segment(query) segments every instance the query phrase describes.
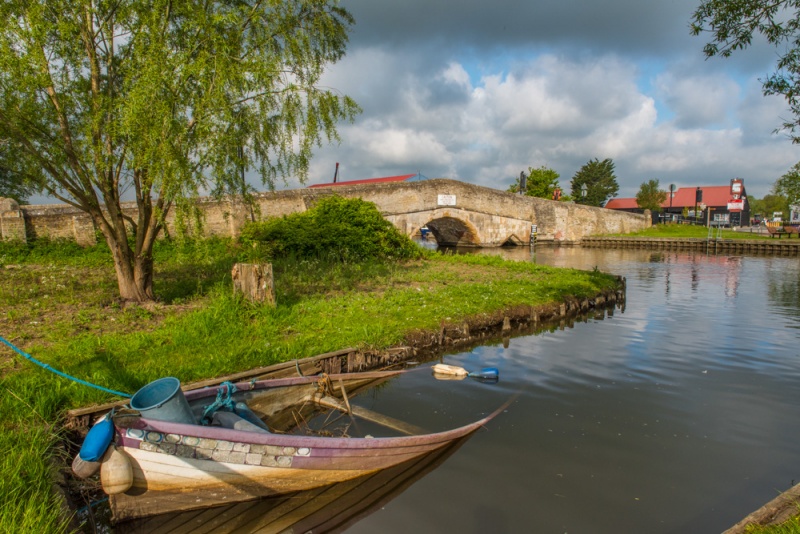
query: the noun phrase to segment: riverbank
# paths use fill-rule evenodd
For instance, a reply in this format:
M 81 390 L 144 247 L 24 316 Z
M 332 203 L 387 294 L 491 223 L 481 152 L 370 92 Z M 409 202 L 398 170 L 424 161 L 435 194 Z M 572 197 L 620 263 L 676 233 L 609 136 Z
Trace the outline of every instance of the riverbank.
M 104 251 L 92 249 L 21 251 L 0 248 L 0 301 L 5 312 L 0 318 L 1 335 L 53 367 L 108 388 L 130 393 L 157 377 L 171 375 L 188 382 L 353 346 L 366 351 L 429 341 L 453 339 L 456 331 L 468 324 L 469 338 L 479 331 L 478 325 L 501 322 L 501 330 L 513 309 L 535 321 L 546 308 L 557 314 L 586 306 L 597 296 L 615 294 L 620 281 L 607 274 L 554 268 L 487 257 L 430 256 L 421 260 L 397 263 L 339 264 L 289 260 L 274 265 L 278 305 L 274 309 L 240 302 L 230 294 L 230 268 L 240 251 L 229 241 L 212 241 L 180 247 L 164 243 L 157 251 L 156 291 L 162 302 L 147 306 L 127 305 L 114 299 L 114 273 Z M 53 514 L 62 502 L 51 490 L 51 478 L 66 469 L 68 458 L 60 456 L 61 422 L 66 409 L 111 400 L 107 395 L 66 381 L 32 365 L 4 348 L 0 353 L 0 383 L 6 393 L 0 399 L 3 415 L 0 449 L 5 452 L 0 469 L 0 530 L 54 532 L 68 531 L 68 512 Z

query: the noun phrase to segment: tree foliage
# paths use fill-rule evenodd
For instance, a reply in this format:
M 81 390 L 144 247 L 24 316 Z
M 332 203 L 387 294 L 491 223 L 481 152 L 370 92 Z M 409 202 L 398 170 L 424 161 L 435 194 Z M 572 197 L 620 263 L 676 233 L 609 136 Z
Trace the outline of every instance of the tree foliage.
M 571 183 L 571 195 L 576 203 L 593 206 L 602 206 L 608 200 L 618 194 L 619 187 L 614 172 L 614 164 L 612 160 L 607 158 L 601 162 L 596 158 L 584 164 L 574 176 Z M 585 183 L 586 187 L 586 196 L 582 196 L 582 187 Z
M 636 201 L 639 208 L 650 210 L 655 213 L 659 213 L 663 210 L 662 205 L 667 200 L 667 192 L 660 189 L 659 179 L 652 179 L 641 184 L 640 188 L 636 195 Z
M 525 195 L 535 197 L 549 199 L 553 199 L 553 193 L 556 188 L 559 188 L 559 173 L 552 169 L 543 165 L 538 168 L 529 167 L 527 174 Z M 519 178 L 509 189 L 510 192 L 519 192 Z
M 12 171 L 12 167 L 10 161 L 9 144 L 0 140 L 0 198 L 10 198 L 21 204 L 26 204 L 29 197 L 37 192 L 36 185 L 26 181 L 22 177 L 17 175 Z
M 718 56 L 729 57 L 736 51 L 750 47 L 755 35 L 761 35 L 776 48 L 777 57 L 776 70 L 761 82 L 764 95 L 783 95 L 790 107 L 795 119 L 785 121 L 783 125 L 795 143 L 800 142 L 800 69 L 800 0 L 704 0 L 692 15 L 691 30 L 694 35 L 709 33 L 712 39 L 703 47 L 706 57 Z
M 152 299 L 152 247 L 170 212 L 191 213 L 194 198 L 204 192 L 250 194 L 242 178 L 244 169 L 257 170 L 268 188 L 291 174 L 304 181 L 313 148 L 323 141 L 337 140 L 336 122 L 354 117 L 359 108 L 350 98 L 316 87 L 325 67 L 343 57 L 353 17 L 334 0 L 267 0 L 207 1 L 135 0 L 120 2 L 89 0 L 1 0 L 0 5 L 0 139 L 9 139 L 11 171 L 29 184 L 89 214 L 113 253 L 121 297 L 139 301 Z M 124 209 L 122 198 L 133 198 L 136 210 Z
M 250 223 L 243 228 L 241 238 L 244 243 L 258 245 L 266 259 L 289 255 L 302 259 L 319 259 L 337 261 L 352 261 L 419 258 L 423 250 L 385 219 L 374 204 L 360 199 L 350 199 L 334 196 L 322 200 L 313 208 L 305 212 L 296 213 L 262 222 Z
M 789 204 L 800 204 L 800 163 L 797 163 L 786 173 L 778 179 L 774 185 L 774 193 L 784 197 L 787 199 Z

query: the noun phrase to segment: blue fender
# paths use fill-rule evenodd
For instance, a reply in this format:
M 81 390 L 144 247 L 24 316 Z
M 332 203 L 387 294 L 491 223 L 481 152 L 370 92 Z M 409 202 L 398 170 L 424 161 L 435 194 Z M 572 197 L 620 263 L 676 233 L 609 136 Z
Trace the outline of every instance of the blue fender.
M 114 434 L 114 426 L 108 414 L 98 421 L 89 431 L 80 449 L 79 455 L 81 459 L 87 462 L 94 462 L 98 461 L 102 458 L 113 438 Z

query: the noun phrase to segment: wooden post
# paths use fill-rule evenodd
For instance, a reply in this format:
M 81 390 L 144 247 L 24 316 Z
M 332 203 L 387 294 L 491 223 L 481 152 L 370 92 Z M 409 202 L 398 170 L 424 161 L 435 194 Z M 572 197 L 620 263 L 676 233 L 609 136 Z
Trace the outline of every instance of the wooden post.
M 273 306 L 276 304 L 274 288 L 272 264 L 254 264 L 236 263 L 232 270 L 232 274 L 234 294 L 241 293 L 246 298 L 254 302 L 265 302 Z

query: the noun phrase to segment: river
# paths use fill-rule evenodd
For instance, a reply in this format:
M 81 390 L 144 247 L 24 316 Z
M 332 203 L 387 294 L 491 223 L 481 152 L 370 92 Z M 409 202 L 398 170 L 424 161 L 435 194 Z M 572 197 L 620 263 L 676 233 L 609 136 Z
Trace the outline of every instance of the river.
M 627 278 L 626 308 L 576 322 L 572 327 L 523 336 L 443 357 L 443 361 L 472 370 L 491 365 L 500 369 L 499 383 L 439 382 L 426 373 L 410 373 L 356 402 L 433 429 L 461 424 L 514 398 L 510 406 L 439 467 L 347 531 L 354 533 L 534 532 L 539 533 L 719 533 L 800 480 L 800 262 L 795 258 L 760 256 L 727 256 L 692 253 L 540 247 L 532 255 L 528 248 L 489 251 L 521 261 L 610 272 Z

